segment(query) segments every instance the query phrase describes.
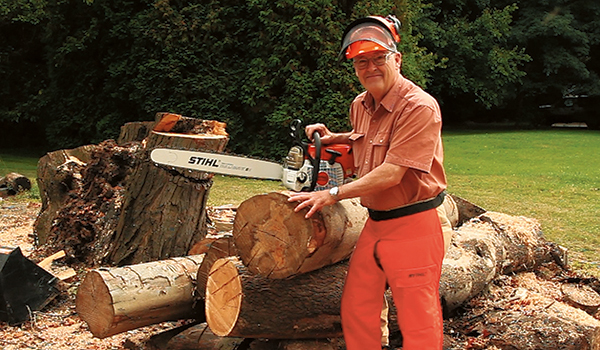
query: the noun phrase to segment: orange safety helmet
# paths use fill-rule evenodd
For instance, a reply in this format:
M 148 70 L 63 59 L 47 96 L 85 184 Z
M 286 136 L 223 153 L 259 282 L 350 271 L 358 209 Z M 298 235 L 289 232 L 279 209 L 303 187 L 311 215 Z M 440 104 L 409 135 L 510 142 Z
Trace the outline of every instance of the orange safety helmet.
M 401 39 L 399 33 L 401 23 L 394 15 L 390 15 L 384 18 L 380 16 L 370 16 L 358 19 L 354 21 L 346 28 L 342 37 L 342 47 L 339 56 L 340 61 L 345 58 L 350 59 L 358 55 L 366 52 L 382 50 L 397 52 L 396 45 Z

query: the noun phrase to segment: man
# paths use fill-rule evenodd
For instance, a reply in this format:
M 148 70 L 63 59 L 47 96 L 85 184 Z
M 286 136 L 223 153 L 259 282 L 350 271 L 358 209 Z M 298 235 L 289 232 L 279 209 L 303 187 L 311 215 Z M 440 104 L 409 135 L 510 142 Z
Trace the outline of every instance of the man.
M 403 337 L 403 350 L 442 350 L 443 322 L 438 292 L 444 249 L 442 230 L 436 209 L 443 201 L 446 184 L 441 136 L 441 114 L 436 100 L 400 74 L 402 56 L 395 47 L 400 40 L 398 20 L 391 16 L 385 18 L 374 16 L 360 19 L 350 24 L 344 33 L 340 55 L 353 61 L 355 73 L 366 91 L 356 97 L 350 109 L 351 132 L 334 133 L 321 123 L 306 126 L 307 136 L 319 131 L 322 143 L 351 143 L 359 179 L 327 191 L 307 192 L 293 194 L 289 201 L 298 201 L 296 212 L 307 208 L 307 218 L 325 206 L 347 198 L 360 197 L 362 205 L 369 209 L 369 217 L 353 252 L 343 292 L 341 310 L 342 324 L 347 350 L 381 350 L 380 318 L 386 284 L 390 286 L 398 314 L 398 321 Z

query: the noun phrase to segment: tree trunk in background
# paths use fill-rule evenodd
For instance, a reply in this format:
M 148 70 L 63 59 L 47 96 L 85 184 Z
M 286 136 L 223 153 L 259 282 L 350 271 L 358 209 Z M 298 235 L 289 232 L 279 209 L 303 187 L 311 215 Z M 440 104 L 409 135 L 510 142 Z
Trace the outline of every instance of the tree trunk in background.
M 86 276 L 78 289 L 76 300 L 76 310 L 80 317 L 87 323 L 90 330 L 95 337 L 102 338 L 137 328 L 165 321 L 192 318 L 197 317 L 199 312 L 195 310 L 193 293 L 195 285 L 196 272 L 205 255 L 196 255 L 116 268 L 103 268 L 90 271 Z
M 117 265 L 128 265 L 186 255 L 192 246 L 206 236 L 206 217 L 205 206 L 211 184 L 212 174 L 201 172 L 156 165 L 149 158 L 150 152 L 156 147 L 191 150 L 223 151 L 229 138 L 224 130 L 225 125 L 219 122 L 187 118 L 172 114 L 159 113 L 155 130 L 168 130 L 172 132 L 161 132 L 153 131 L 142 143 L 144 147 L 140 155 L 140 161 L 130 177 L 123 201 L 123 209 L 116 229 L 115 246 L 109 257 L 109 263 Z M 169 128 L 165 128 L 165 120 L 173 121 Z
M 280 279 L 309 272 L 345 259 L 350 256 L 360 233 L 368 216 L 366 209 L 360 205 L 358 198 L 343 200 L 331 206 L 325 207 L 308 220 L 304 216 L 307 211 L 293 212 L 297 203 L 288 202 L 289 192 L 273 192 L 268 194 L 258 195 L 246 200 L 238 207 L 234 223 L 233 234 L 236 249 L 244 264 L 250 272 L 274 279 Z

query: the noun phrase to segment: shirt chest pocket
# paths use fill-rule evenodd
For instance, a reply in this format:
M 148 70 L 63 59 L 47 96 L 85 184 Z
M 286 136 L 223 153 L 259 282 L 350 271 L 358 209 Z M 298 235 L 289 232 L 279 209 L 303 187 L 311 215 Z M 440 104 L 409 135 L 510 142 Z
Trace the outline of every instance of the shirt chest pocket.
M 372 152 L 372 160 L 375 166 L 381 164 L 385 159 L 388 150 L 390 145 L 390 132 L 378 132 L 374 137 L 369 140 L 369 144 L 370 144 Z

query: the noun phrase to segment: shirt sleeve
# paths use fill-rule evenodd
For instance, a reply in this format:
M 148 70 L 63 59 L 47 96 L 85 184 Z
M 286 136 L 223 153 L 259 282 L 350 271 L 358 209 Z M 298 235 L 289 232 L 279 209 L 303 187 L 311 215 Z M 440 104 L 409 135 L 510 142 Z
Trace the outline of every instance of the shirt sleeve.
M 406 167 L 429 173 L 438 147 L 441 147 L 441 118 L 438 107 L 425 104 L 419 104 L 414 106 L 408 106 L 400 112 L 395 120 L 393 129 L 390 135 L 389 146 L 384 162 Z

